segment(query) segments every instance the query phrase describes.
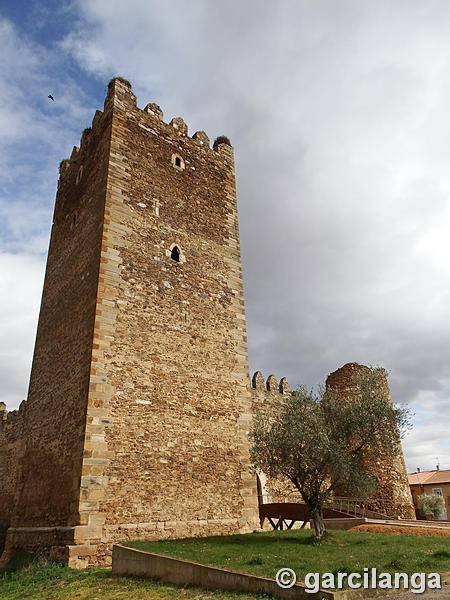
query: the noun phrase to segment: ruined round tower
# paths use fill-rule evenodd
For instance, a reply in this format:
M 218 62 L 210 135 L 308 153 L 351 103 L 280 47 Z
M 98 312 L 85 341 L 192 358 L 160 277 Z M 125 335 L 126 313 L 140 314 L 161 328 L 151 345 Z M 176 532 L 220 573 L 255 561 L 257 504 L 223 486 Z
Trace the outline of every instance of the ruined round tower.
M 392 516 L 397 516 L 407 519 L 415 519 L 415 513 L 409 486 L 405 463 L 402 449 L 399 442 L 397 454 L 394 459 L 385 459 L 376 464 L 370 466 L 370 472 L 378 482 L 378 489 L 372 503 L 368 506 L 369 510 Z M 358 394 L 358 377 L 369 372 L 369 367 L 355 363 L 349 363 L 330 374 L 326 381 L 326 387 L 336 391 L 339 397 L 344 400 L 346 396 Z M 384 372 L 386 389 L 390 396 L 386 373 Z
M 69 160 L 62 161 L 28 399 L 14 418 L 7 414 L 0 424 L 4 431 L 20 427 L 20 442 L 5 446 L 6 459 L 14 457 L 8 468 L 12 502 L 5 501 L 9 528 L 6 537 L 6 553 L 19 549 L 46 550 L 76 567 L 109 564 L 112 542 L 131 538 L 151 539 L 245 532 L 258 526 L 256 480 L 250 472 L 247 433 L 251 416 L 247 346 L 237 212 L 233 148 L 223 136 L 211 147 L 207 136 L 202 130 L 189 137 L 186 123 L 179 117 L 165 124 L 160 107 L 153 103 L 140 110 L 128 81 L 118 78 L 111 80 L 103 112 L 98 111 Z

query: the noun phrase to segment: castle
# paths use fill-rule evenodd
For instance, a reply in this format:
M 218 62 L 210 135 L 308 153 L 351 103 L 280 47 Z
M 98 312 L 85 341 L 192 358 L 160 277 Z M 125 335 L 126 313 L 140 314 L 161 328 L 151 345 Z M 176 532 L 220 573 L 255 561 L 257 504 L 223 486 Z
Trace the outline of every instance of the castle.
M 111 80 L 103 112 L 97 111 L 90 128 L 84 131 L 79 148 L 75 147 L 69 160 L 62 160 L 28 398 L 16 412 L 8 413 L 0 403 L 0 528 L 0 550 L 5 549 L 4 557 L 17 549 L 44 550 L 76 567 L 109 564 L 112 543 L 125 539 L 179 537 L 251 531 L 259 526 L 257 480 L 250 464 L 247 434 L 254 409 L 277 403 L 290 392 L 288 382 L 256 373 L 250 386 L 237 212 L 233 150 L 227 138 L 218 138 L 211 149 L 207 135 L 202 130 L 189 137 L 187 126 L 180 117 L 165 124 L 160 107 L 153 103 L 140 110 L 128 81 L 118 78 Z M 407 517 L 411 501 L 402 457 L 397 468 L 399 497 Z

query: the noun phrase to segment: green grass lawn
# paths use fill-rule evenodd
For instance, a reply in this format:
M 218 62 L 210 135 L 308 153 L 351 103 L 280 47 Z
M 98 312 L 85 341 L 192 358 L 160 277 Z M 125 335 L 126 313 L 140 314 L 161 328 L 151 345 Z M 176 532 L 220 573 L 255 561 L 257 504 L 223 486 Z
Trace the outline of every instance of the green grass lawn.
M 110 571 L 105 569 L 94 569 L 79 571 L 20 553 L 19 557 L 11 562 L 8 569 L 0 570 L 0 600 L 7 600 L 193 600 L 255 600 L 256 596 L 244 594 L 234 594 L 223 592 L 211 592 L 195 589 L 182 589 L 172 586 L 159 584 L 148 580 L 136 578 L 113 577 Z M 264 600 L 271 600 L 267 596 Z
M 445 572 L 450 570 L 450 538 L 422 537 L 343 531 L 332 531 L 321 544 L 317 544 L 310 531 L 301 530 L 287 531 L 257 532 L 250 534 L 149 542 L 128 542 L 124 545 L 139 549 L 191 560 L 206 564 L 273 578 L 278 570 L 283 567 L 289 567 L 295 571 L 299 579 L 304 577 L 308 572 L 363 572 L 364 567 L 376 567 L 379 572 L 404 572 L 410 574 L 416 572 Z
M 318 546 L 310 532 L 302 530 L 289 531 L 260 532 L 251 534 L 152 542 L 128 542 L 128 546 L 244 572 L 273 577 L 282 566 L 294 569 L 300 580 L 307 572 L 362 572 L 365 567 L 376 567 L 379 572 L 450 572 L 450 538 L 420 537 L 351 532 L 334 532 Z M 142 579 L 112 577 L 109 570 L 94 569 L 83 571 L 78 571 L 21 553 L 11 560 L 6 569 L 0 570 L 0 600 L 116 600 L 256 600 L 254 595 L 204 591 L 195 589 L 182 589 Z

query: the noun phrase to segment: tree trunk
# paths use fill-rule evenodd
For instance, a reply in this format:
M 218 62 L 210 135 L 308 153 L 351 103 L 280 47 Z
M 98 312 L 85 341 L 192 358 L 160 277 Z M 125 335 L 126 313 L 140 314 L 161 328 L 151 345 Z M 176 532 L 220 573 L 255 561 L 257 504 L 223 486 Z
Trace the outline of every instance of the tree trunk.
M 321 538 L 325 532 L 322 509 L 315 508 L 311 510 L 311 518 L 313 522 L 316 537 Z

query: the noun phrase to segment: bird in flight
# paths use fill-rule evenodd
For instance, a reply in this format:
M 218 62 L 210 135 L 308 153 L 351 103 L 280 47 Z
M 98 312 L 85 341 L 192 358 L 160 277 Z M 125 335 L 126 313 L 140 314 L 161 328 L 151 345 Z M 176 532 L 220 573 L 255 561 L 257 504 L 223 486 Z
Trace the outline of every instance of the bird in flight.
M 54 100 L 54 99 L 52 95 L 50 93 L 48 96 L 49 100 L 50 98 L 53 102 Z

